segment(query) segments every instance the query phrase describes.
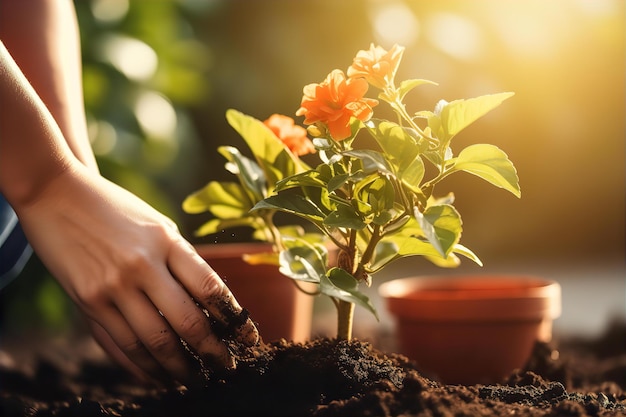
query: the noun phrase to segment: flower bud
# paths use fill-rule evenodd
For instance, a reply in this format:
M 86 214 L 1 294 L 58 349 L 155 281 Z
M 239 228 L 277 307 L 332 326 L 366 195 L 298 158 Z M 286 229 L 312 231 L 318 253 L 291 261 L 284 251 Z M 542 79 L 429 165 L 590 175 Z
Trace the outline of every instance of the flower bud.
M 322 132 L 318 126 L 314 125 L 311 125 L 307 127 L 307 133 L 313 137 L 322 137 Z

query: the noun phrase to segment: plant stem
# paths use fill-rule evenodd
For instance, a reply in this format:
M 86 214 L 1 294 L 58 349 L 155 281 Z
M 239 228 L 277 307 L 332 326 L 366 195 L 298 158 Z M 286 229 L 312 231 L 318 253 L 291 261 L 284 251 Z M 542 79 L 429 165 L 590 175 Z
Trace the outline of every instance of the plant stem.
M 265 233 L 267 237 L 269 242 L 273 244 L 276 251 L 280 252 L 283 248 L 283 247 L 279 231 L 273 222 L 273 217 L 274 213 L 273 211 L 269 211 L 264 215 L 262 217 L 266 225 L 265 229 Z
M 381 225 L 376 224 L 372 233 L 372 235 L 364 252 L 361 257 L 360 262 L 362 264 L 366 264 L 370 262 L 375 250 L 376 246 L 381 238 Z
M 350 340 L 352 336 L 352 332 L 354 311 L 355 305 L 349 302 L 341 300 L 337 300 L 336 304 L 338 316 L 337 339 L 342 340 Z
M 408 122 L 411 127 L 418 132 L 419 135 L 430 143 L 435 145 L 439 142 L 436 139 L 426 134 L 415 122 L 408 113 L 404 105 L 400 100 L 396 99 L 397 100 L 388 102 L 391 106 L 401 118 Z

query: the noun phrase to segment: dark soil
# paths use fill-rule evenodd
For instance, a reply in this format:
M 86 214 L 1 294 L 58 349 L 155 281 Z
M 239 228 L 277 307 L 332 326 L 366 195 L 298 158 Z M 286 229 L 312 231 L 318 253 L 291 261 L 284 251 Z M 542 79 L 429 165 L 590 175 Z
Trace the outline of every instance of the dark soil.
M 575 340 L 552 345 L 538 343 L 525 368 L 516 371 L 498 385 L 446 385 L 422 376 L 417 365 L 401 355 L 384 353 L 361 341 L 342 342 L 326 339 L 318 339 L 305 344 L 292 344 L 280 341 L 242 353 L 235 371 L 208 374 L 206 383 L 196 388 L 153 388 L 137 384 L 124 372 L 105 362 L 82 360 L 73 370 L 40 357 L 31 375 L 12 365 L 6 356 L 0 369 L 0 415 L 9 416 L 351 416 L 626 416 L 626 325 L 618 322 L 602 338 L 592 341 Z

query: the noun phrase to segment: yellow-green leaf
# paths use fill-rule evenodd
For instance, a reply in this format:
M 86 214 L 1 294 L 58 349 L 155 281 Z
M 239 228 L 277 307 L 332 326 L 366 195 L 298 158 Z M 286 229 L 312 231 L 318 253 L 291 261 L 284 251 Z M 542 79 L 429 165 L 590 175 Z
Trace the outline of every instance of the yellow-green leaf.
M 399 99 L 402 100 L 407 93 L 413 89 L 417 87 L 425 84 L 438 85 L 437 83 L 429 80 L 421 79 L 409 79 L 402 82 L 398 90 L 399 95 Z
M 243 254 L 243 260 L 247 263 L 251 265 L 273 265 L 278 266 L 280 265 L 279 258 L 279 254 L 275 252 L 265 252 L 263 253 Z
M 455 135 L 475 121 L 500 105 L 505 100 L 514 95 L 512 92 L 501 93 L 481 96 L 475 98 L 456 100 L 445 104 L 441 110 L 440 115 L 442 126 L 448 138 L 450 138 Z
M 244 114 L 233 109 L 229 109 L 226 113 L 226 118 L 229 123 L 241 136 L 245 141 L 265 174 L 269 183 L 269 188 L 273 188 L 275 183 L 285 177 L 308 169 L 308 166 L 293 154 L 279 138 L 261 121 L 253 117 Z
M 193 193 L 186 198 L 183 203 L 183 210 L 189 213 L 199 213 L 209 211 L 219 218 L 236 218 L 245 215 L 252 207 L 248 197 L 241 185 L 233 182 L 222 182 L 212 181 L 200 190 Z
M 452 170 L 455 171 L 461 170 L 477 176 L 487 181 L 496 186 L 509 191 L 519 198 L 522 196 L 516 169 L 506 154 L 496 146 L 488 144 L 476 144 L 469 146 L 461 151 L 459 155 L 456 159 Z

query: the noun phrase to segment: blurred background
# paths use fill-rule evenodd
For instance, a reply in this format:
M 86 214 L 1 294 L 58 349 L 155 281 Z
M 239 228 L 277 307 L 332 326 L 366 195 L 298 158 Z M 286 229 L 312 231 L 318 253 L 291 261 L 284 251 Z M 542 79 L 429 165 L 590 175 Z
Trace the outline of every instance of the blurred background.
M 457 271 L 539 273 L 561 281 L 564 293 L 564 331 L 590 332 L 609 317 L 626 315 L 625 254 L 625 56 L 626 22 L 625 3 L 620 0 L 471 0 L 423 0 L 310 0 L 76 0 L 83 50 L 85 99 L 92 143 L 104 175 L 145 199 L 177 222 L 183 232 L 193 243 L 246 239 L 244 231 L 199 240 L 192 232 L 210 216 L 184 214 L 180 207 L 183 198 L 212 179 L 228 179 L 216 147 L 226 143 L 244 149 L 244 143 L 226 123 L 224 112 L 232 107 L 263 120 L 274 112 L 294 116 L 305 84 L 322 81 L 333 68 L 347 69 L 358 49 L 367 49 L 372 42 L 388 49 L 396 42 L 407 47 L 396 79 L 423 78 L 437 82 L 439 86 L 423 86 L 409 94 L 409 108 L 430 111 L 440 99 L 451 100 L 511 90 L 517 94 L 455 138 L 456 150 L 476 141 L 495 144 L 507 153 L 518 169 L 522 188 L 521 200 L 470 175 L 458 175 L 441 184 L 439 191 L 455 190 L 457 207 L 465 222 L 462 243 L 476 251 L 486 265 L 482 270 L 467 262 Z M 80 325 L 74 317 L 74 308 L 35 258 L 21 277 L 2 292 L 2 323 L 6 332 L 37 326 L 54 332 Z M 388 276 L 438 272 L 421 260 L 393 265 Z

